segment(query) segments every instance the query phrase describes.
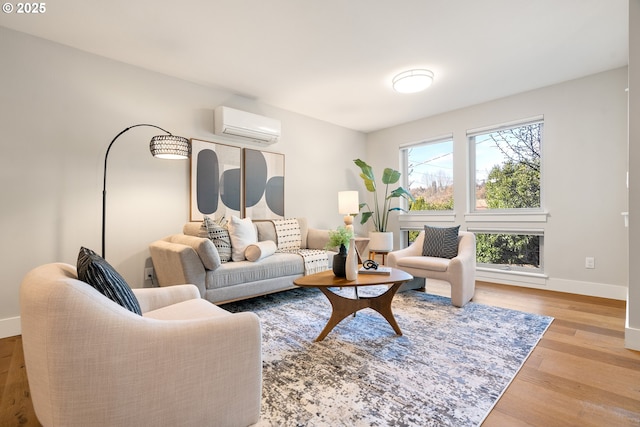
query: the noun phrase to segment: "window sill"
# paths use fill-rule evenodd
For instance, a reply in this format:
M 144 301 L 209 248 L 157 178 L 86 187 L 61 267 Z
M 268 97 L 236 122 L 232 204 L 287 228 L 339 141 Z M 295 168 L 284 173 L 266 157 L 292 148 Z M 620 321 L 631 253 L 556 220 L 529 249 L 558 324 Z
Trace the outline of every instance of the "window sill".
M 455 223 L 456 213 L 452 211 L 432 211 L 426 212 L 414 213 L 408 213 L 399 215 L 398 219 L 399 219 L 400 230 L 412 230 L 423 229 L 425 224 L 430 223 Z
M 502 270 L 484 267 L 476 267 L 476 280 L 500 283 L 517 283 L 530 285 L 545 286 L 548 276 L 543 273 L 538 273 L 526 272 L 518 270 Z
M 546 222 L 549 215 L 549 212 L 499 212 L 481 213 L 476 212 L 465 214 L 465 222 L 516 222 L 521 223 L 525 222 L 529 223 L 534 222 Z

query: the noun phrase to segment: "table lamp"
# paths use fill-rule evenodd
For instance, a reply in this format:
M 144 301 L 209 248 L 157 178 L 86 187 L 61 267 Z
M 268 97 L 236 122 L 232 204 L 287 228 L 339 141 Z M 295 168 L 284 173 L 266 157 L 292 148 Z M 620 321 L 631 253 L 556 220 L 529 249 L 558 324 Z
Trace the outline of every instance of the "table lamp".
M 340 191 L 338 194 L 339 213 L 345 215 L 344 218 L 345 228 L 353 232 L 353 216 L 357 215 L 360 209 L 359 204 L 359 198 L 358 191 Z

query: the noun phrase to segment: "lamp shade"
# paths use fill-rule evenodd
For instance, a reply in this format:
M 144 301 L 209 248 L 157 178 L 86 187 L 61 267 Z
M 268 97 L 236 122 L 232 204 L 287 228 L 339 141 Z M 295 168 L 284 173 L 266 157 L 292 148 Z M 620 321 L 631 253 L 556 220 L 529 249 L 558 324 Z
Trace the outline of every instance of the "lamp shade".
M 344 215 L 357 214 L 359 211 L 359 200 L 358 191 L 340 191 L 338 194 L 338 201 L 339 213 Z
M 401 93 L 412 93 L 419 92 L 426 89 L 432 84 L 434 75 L 430 70 L 422 69 L 413 69 L 400 73 L 394 77 L 392 83 L 394 90 Z
M 186 159 L 190 157 L 191 151 L 191 146 L 187 138 L 168 134 L 170 135 L 161 135 L 155 136 L 151 139 L 150 146 L 151 154 L 155 157 L 165 159 Z

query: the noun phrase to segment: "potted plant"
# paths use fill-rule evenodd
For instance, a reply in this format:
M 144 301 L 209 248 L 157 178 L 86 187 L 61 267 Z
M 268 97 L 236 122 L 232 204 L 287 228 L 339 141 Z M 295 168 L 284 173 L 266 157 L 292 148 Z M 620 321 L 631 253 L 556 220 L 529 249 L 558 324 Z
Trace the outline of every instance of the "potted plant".
M 345 266 L 347 254 L 347 247 L 350 241 L 354 236 L 353 232 L 344 226 L 340 226 L 335 230 L 329 230 L 329 240 L 325 248 L 327 250 L 332 250 L 339 246 L 339 250 L 338 254 L 334 255 L 333 262 L 333 272 L 336 277 L 345 277 Z
M 361 224 L 365 224 L 371 218 L 375 230 L 369 234 L 370 239 L 369 246 L 371 250 L 384 251 L 391 251 L 393 248 L 393 233 L 388 231 L 387 228 L 390 212 L 396 210 L 406 211 L 400 207 L 391 207 L 391 201 L 395 198 L 404 198 L 409 201 L 415 201 L 414 196 L 401 186 L 389 191 L 389 185 L 395 184 L 399 181 L 401 174 L 396 170 L 389 168 L 384 169 L 382 177 L 382 184 L 384 184 L 384 194 L 380 200 L 372 167 L 359 158 L 353 161 L 361 170 L 360 176 L 363 180 L 367 191 L 373 193 L 373 209 L 366 203 L 361 203 L 360 208 L 362 215 L 361 220 Z M 364 207 L 366 210 L 362 211 Z

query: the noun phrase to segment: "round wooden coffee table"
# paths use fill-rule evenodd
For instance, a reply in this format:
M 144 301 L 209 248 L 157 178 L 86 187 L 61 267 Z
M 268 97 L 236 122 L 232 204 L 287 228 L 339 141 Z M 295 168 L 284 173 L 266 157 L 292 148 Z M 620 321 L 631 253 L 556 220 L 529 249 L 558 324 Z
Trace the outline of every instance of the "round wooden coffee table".
M 356 281 L 349 281 L 344 278 L 336 277 L 330 269 L 326 271 L 302 277 L 294 280 L 294 284 L 301 287 L 314 287 L 320 289 L 329 300 L 332 306 L 332 314 L 326 325 L 315 341 L 322 341 L 335 326 L 348 316 L 364 308 L 371 308 L 381 314 L 388 322 L 398 335 L 403 335 L 393 315 L 391 307 L 392 299 L 402 284 L 413 279 L 413 276 L 401 270 L 391 268 L 391 273 L 387 275 L 379 274 L 358 274 Z M 357 287 L 362 286 L 383 285 L 385 284 L 392 285 L 388 290 L 380 295 L 373 297 L 347 298 L 333 292 L 328 288 L 335 287 Z

